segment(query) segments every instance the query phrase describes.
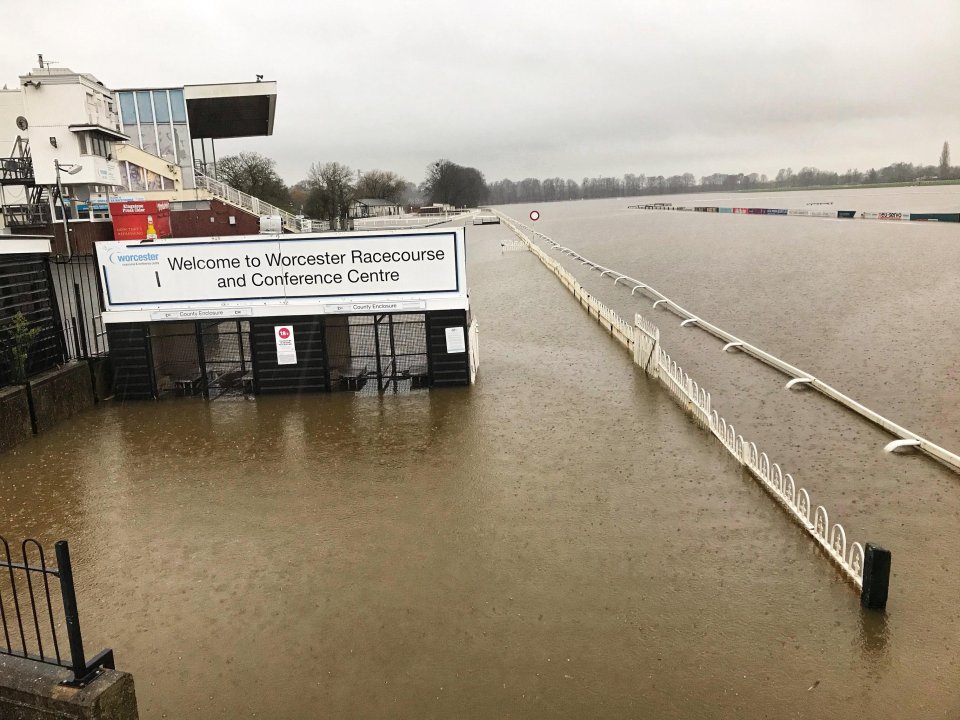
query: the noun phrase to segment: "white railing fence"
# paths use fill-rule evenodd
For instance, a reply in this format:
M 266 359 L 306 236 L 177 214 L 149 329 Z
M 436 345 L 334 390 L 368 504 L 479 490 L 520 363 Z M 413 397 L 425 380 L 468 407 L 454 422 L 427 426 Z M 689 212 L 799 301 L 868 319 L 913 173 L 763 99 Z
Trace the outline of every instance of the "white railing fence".
M 755 443 L 745 440 L 712 406 L 711 395 L 685 372 L 660 345 L 660 329 L 637 313 L 633 326 L 585 290 L 571 273 L 541 249 L 533 240 L 533 230 L 498 212 L 501 219 L 556 276 L 593 318 L 630 352 L 636 364 L 643 368 L 648 375 L 659 380 L 682 407 L 690 413 L 701 427 L 710 431 L 739 463 L 749 471 L 797 524 L 811 537 L 857 589 L 862 589 L 865 563 L 864 547 L 858 541 L 848 544 L 845 531 L 838 522 L 831 525 L 827 510 L 821 505 L 814 507 L 807 491 L 798 487 L 792 475 L 784 472 L 779 464 L 771 462 L 767 454 L 759 451 Z M 627 276 L 619 275 L 614 281 L 622 280 Z M 544 235 L 536 234 L 550 242 Z
M 200 170 L 195 170 L 196 187 L 206 190 L 219 199 L 258 216 L 267 215 L 277 215 L 281 217 L 283 228 L 293 232 L 317 232 L 330 230 L 329 222 L 301 218 L 291 213 L 243 192 L 227 184 L 203 174 Z M 370 218 L 359 218 L 354 221 L 354 229 L 358 230 L 420 228 L 426 228 L 453 220 L 468 219 L 477 213 L 476 209 L 443 212 L 437 215 L 413 216 L 390 216 Z
M 216 197 L 234 206 L 259 216 L 268 215 L 280 215 L 284 228 L 293 232 L 302 232 L 302 219 L 288 212 L 248 194 L 242 192 L 222 182 L 209 177 L 195 170 L 196 187 L 206 190 Z
M 411 216 L 389 216 L 369 218 L 357 218 L 354 222 L 354 228 L 358 230 L 373 229 L 389 229 L 422 228 L 430 227 L 454 220 L 468 219 L 475 214 L 477 210 L 450 211 L 437 215 Z
M 786 390 L 808 386 L 874 423 L 899 439 L 888 443 L 883 449 L 889 453 L 903 448 L 914 447 L 937 460 L 955 471 L 960 471 L 960 456 L 879 414 L 809 373 L 729 333 L 687 310 L 646 283 L 587 259 L 574 250 L 557 243 L 550 238 L 521 223 L 509 221 L 515 233 L 523 231 L 531 234 L 535 241 L 538 236 L 557 251 L 569 256 L 599 273 L 601 277 L 610 277 L 615 285 L 620 283 L 631 288 L 631 295 L 638 293 L 654 300 L 653 307 L 661 306 L 682 318 L 681 327 L 695 326 L 726 342 L 723 351 L 736 349 L 778 370 L 791 379 L 785 385 Z

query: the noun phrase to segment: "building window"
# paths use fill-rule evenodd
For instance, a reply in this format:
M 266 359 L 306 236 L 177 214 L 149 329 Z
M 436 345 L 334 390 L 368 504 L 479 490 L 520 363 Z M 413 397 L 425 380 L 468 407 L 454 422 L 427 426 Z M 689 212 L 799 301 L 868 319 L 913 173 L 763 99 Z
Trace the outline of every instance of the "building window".
M 129 177 L 129 189 L 132 191 L 141 191 L 145 190 L 144 172 L 143 168 L 132 163 L 128 163 Z
M 95 155 L 105 158 L 112 157 L 113 149 L 113 143 L 98 133 L 94 132 L 81 132 L 77 134 L 80 147 L 80 153 L 84 155 Z
M 128 125 L 136 125 L 137 120 L 136 113 L 134 95 L 132 92 L 121 92 L 119 95 L 119 101 L 122 117 L 123 124 Z
M 192 158 L 189 138 L 186 124 L 174 124 L 175 143 L 176 145 L 178 164 L 183 165 L 192 165 Z
M 121 190 L 129 190 L 129 182 L 127 166 L 127 161 L 120 161 L 118 164 L 119 173 L 121 182 L 119 186 Z
M 153 91 L 153 99 L 155 116 L 157 123 L 168 123 L 170 119 L 170 116 L 166 91 Z
M 152 123 L 154 119 L 153 111 L 151 101 L 151 92 L 136 92 L 137 104 L 137 109 L 139 113 L 140 124 L 148 123 Z
M 142 150 L 150 154 L 157 156 L 158 152 L 155 129 L 155 125 L 151 123 L 151 124 L 141 126 L 142 134 Z
M 167 124 L 163 125 L 158 125 L 157 131 L 159 142 L 159 156 L 171 162 L 176 162 L 176 156 L 174 146 L 174 138 L 172 128 Z
M 181 89 L 170 89 L 169 96 L 173 123 L 185 123 L 187 122 L 183 90 Z

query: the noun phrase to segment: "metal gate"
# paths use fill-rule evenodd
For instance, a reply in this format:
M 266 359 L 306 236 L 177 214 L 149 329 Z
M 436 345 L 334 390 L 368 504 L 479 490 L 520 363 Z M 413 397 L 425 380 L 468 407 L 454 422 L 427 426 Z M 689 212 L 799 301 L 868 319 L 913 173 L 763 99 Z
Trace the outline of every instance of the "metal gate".
M 227 396 L 239 396 L 252 393 L 253 378 L 250 345 L 249 321 L 214 321 L 155 323 L 151 325 L 150 342 L 157 396 L 201 396 L 212 399 Z
M 49 277 L 57 301 L 59 316 L 57 320 L 62 333 L 66 359 L 86 359 L 104 356 L 108 351 L 106 332 L 102 319 L 102 304 L 95 260 L 92 255 L 74 255 L 71 259 L 60 256 L 48 258 Z
M 348 316 L 338 323 L 331 318 L 327 319 L 326 330 L 332 389 L 348 390 L 379 393 L 388 392 L 403 392 L 428 387 L 428 366 L 425 316 L 421 314 L 386 314 Z
M 206 396 L 212 399 L 226 395 L 244 395 L 252 393 L 253 383 L 249 321 L 203 321 L 198 323 L 200 358 L 205 379 Z

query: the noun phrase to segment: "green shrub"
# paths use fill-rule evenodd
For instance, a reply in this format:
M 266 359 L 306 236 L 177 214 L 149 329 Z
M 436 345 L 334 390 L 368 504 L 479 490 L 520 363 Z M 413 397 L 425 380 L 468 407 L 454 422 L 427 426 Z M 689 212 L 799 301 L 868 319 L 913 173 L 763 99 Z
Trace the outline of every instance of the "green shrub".
M 24 384 L 27 379 L 27 371 L 30 351 L 35 343 L 40 332 L 39 328 L 31 327 L 29 322 L 22 312 L 17 312 L 11 322 L 7 324 L 5 335 L 7 348 L 5 354 L 12 382 L 18 384 Z

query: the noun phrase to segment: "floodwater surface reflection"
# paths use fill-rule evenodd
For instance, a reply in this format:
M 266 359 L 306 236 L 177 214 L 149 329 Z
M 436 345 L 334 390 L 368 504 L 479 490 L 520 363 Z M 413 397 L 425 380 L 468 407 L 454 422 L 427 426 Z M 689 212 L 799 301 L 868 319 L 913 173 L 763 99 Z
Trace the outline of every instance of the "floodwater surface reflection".
M 942 520 L 955 490 L 936 480 L 941 499 L 915 543 L 895 536 L 893 589 L 887 617 L 861 615 L 855 592 L 747 475 L 639 370 L 530 254 L 500 252 L 506 229 L 489 226 L 468 229 L 470 291 L 481 329 L 481 372 L 475 387 L 369 398 L 344 394 L 101 405 L 0 459 L 0 486 L 6 535 L 71 540 L 88 652 L 112 645 L 120 667 L 135 674 L 142 718 L 635 717 L 945 717 L 957 709 L 957 581 L 947 559 L 957 543 Z M 906 583 L 934 575 L 939 581 L 911 590 Z

